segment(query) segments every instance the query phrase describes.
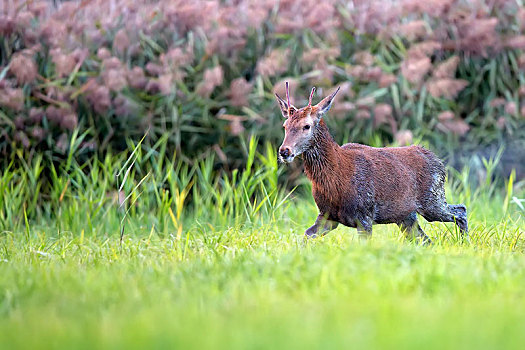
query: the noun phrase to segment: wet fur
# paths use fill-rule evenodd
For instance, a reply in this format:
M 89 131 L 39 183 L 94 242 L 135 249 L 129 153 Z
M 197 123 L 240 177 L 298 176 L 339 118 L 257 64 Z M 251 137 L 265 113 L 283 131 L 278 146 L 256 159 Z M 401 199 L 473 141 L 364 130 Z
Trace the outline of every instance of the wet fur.
M 320 119 L 309 146 L 303 153 L 305 173 L 312 183 L 313 196 L 320 212 L 316 224 L 307 230 L 307 236 L 316 236 L 322 227 L 322 235 L 339 224 L 351 227 L 356 227 L 360 233 L 371 234 L 373 224 L 397 223 L 408 235 L 419 237 L 426 242 L 430 241 L 417 223 L 417 212 L 429 221 L 456 222 L 463 234 L 468 231 L 465 205 L 450 205 L 446 203 L 444 190 L 445 170 L 441 161 L 431 152 L 419 146 L 377 148 L 351 143 L 340 146 L 334 141 L 324 121 Z

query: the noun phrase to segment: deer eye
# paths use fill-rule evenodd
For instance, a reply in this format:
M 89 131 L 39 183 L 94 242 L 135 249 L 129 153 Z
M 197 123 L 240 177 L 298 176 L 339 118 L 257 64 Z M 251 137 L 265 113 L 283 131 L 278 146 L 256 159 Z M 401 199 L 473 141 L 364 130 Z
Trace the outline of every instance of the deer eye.
M 308 124 L 304 126 L 303 129 L 303 130 L 307 130 L 310 129 L 310 124 L 309 126 Z

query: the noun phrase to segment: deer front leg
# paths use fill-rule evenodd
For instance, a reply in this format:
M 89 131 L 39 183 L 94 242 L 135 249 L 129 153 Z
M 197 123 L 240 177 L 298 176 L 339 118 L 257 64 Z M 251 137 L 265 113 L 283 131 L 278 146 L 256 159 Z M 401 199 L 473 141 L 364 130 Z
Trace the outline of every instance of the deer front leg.
M 326 234 L 330 231 L 334 229 L 338 226 L 337 222 L 329 220 L 323 215 L 319 214 L 314 224 L 309 228 L 305 232 L 305 238 L 314 238 L 318 236 L 318 235 L 322 236 Z
M 369 218 L 365 218 L 361 220 L 357 220 L 356 227 L 358 236 L 360 240 L 368 240 L 372 235 L 372 220 Z

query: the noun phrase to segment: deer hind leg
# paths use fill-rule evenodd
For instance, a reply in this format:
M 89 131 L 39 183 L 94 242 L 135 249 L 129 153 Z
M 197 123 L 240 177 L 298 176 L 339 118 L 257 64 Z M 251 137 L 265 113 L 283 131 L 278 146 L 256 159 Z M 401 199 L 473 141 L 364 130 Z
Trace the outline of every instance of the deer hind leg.
M 458 227 L 462 236 L 466 236 L 468 233 L 468 223 L 466 207 L 462 204 L 456 205 L 445 204 L 447 203 L 445 201 L 444 205 L 437 206 L 433 206 L 429 208 L 422 210 L 420 214 L 429 222 L 437 221 L 444 222 L 454 222 Z
M 430 190 L 430 192 L 421 203 L 421 207 L 418 213 L 420 214 L 428 221 L 454 222 L 458 227 L 462 236 L 466 236 L 468 233 L 468 224 L 466 207 L 462 204 L 454 205 L 447 204 L 445 195 L 444 183 L 445 179 L 444 174 L 442 176 L 436 175 L 434 177 L 434 182 Z
M 417 213 L 413 212 L 402 221 L 396 224 L 400 227 L 402 232 L 404 232 L 408 239 L 412 239 L 416 238 L 421 240 L 425 244 L 431 244 L 432 242 L 431 240 L 425 233 L 419 225 L 417 221 Z
M 305 237 L 310 238 L 315 238 L 319 236 L 324 236 L 330 231 L 334 229 L 338 226 L 337 222 L 329 220 L 323 215 L 319 214 L 314 224 L 309 228 L 305 232 Z

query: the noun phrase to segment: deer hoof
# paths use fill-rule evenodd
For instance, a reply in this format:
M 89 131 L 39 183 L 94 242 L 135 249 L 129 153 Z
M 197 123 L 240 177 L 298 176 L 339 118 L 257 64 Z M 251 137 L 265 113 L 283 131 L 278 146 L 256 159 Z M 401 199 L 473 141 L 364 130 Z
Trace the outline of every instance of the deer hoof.
M 316 238 L 318 236 L 317 233 L 317 229 L 314 225 L 306 230 L 304 235 L 306 239 Z

